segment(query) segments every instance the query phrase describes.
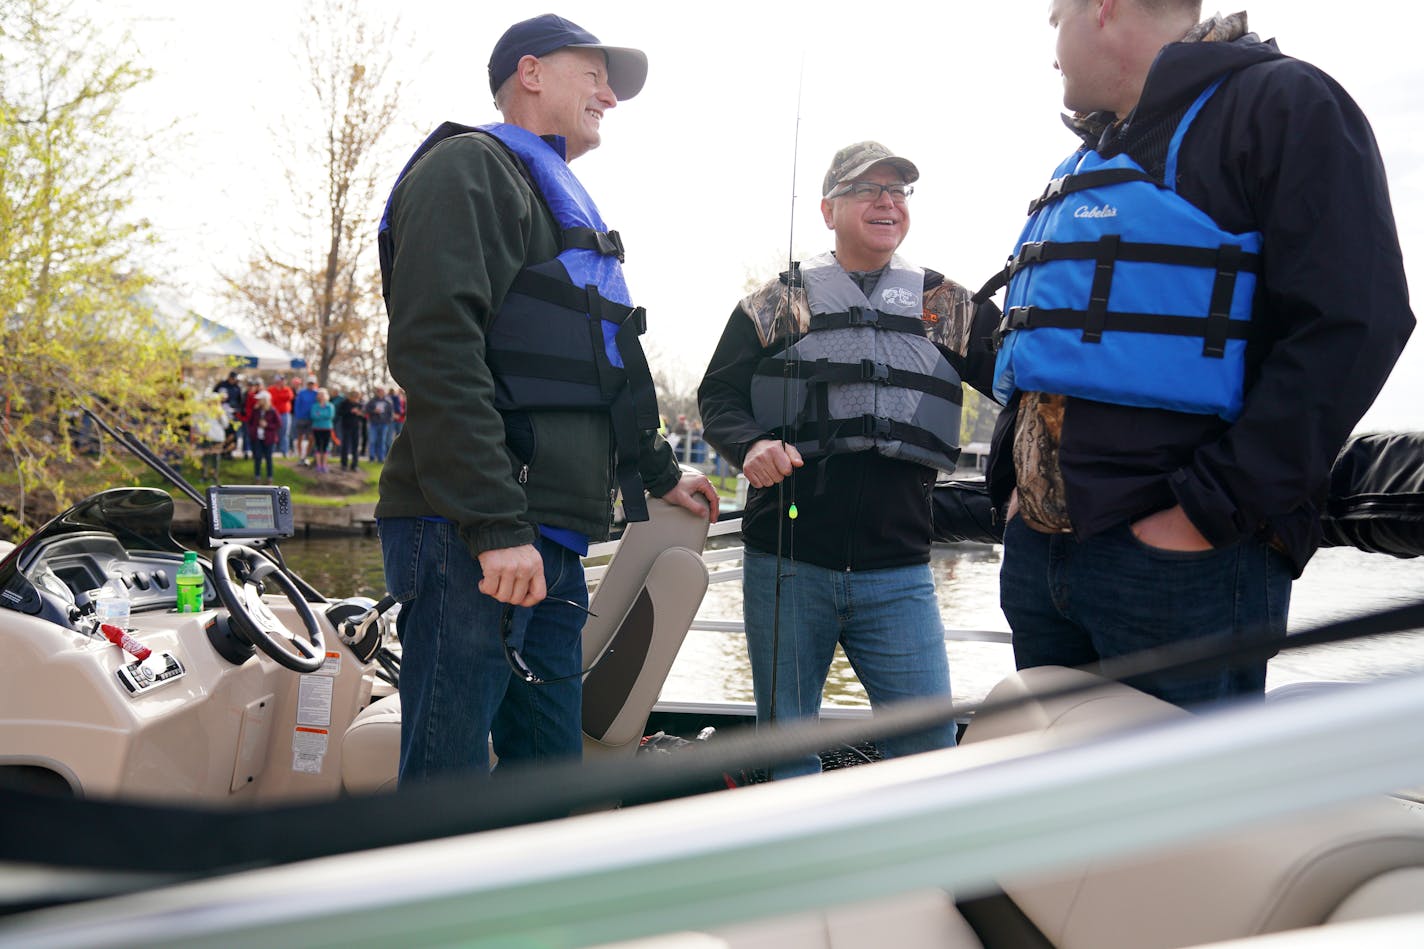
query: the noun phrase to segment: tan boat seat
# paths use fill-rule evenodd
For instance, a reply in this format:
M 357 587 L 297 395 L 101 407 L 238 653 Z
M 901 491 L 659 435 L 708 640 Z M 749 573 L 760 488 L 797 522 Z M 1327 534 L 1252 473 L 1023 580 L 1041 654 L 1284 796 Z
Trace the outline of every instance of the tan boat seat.
M 1148 949 L 1155 946 L 1188 946 L 1318 925 L 1332 920 L 1424 910 L 1424 806 L 1394 798 L 1381 797 L 1233 835 L 1154 852 L 1146 857 L 1093 861 L 1043 879 L 1001 881 L 1002 890 L 1059 949 Z M 1105 683 L 1102 689 L 976 718 L 966 733 L 965 744 L 1032 731 L 1073 738 L 1134 722 L 1188 714 L 1126 686 Z M 1015 673 L 990 692 L 990 700 L 1093 676 L 1053 667 Z
M 604 655 L 584 680 L 583 717 L 585 758 L 635 754 L 650 713 L 705 593 L 708 575 L 701 558 L 709 523 L 682 508 L 654 501 L 649 504 L 650 520 L 629 525 L 595 592 L 583 634 L 585 668 Z M 355 717 L 342 739 L 342 785 L 348 793 L 373 793 L 395 789 L 399 757 L 400 701 L 396 693 L 372 703 Z

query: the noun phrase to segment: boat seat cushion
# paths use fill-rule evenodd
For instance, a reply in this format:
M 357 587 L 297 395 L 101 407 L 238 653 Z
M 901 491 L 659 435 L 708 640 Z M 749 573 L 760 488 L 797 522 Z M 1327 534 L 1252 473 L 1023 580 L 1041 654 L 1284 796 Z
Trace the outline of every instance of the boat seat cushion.
M 399 694 L 394 693 L 368 705 L 355 717 L 343 736 L 341 761 L 343 786 L 348 793 L 365 794 L 393 791 L 397 782 L 400 740 L 401 710 Z
M 1420 906 L 1400 897 L 1400 886 L 1391 883 L 1393 872 L 1424 868 L 1424 806 L 1384 796 L 1231 835 L 1153 852 L 1150 856 L 1093 861 L 1041 879 L 1000 881 L 1003 889 L 1054 945 L 1064 949 L 1193 945 L 1322 924 L 1337 912 L 1362 912 L 1395 904 L 1402 912 Z M 1188 714 L 1126 686 L 1105 683 L 1102 689 L 976 718 L 966 733 L 965 744 L 1032 730 L 1071 739 L 1141 721 Z M 1088 677 L 1087 673 L 1050 667 L 1027 670 L 1010 677 L 990 694 L 990 700 Z M 1364 889 L 1377 879 L 1375 897 Z M 1354 910 L 1345 910 L 1358 890 Z

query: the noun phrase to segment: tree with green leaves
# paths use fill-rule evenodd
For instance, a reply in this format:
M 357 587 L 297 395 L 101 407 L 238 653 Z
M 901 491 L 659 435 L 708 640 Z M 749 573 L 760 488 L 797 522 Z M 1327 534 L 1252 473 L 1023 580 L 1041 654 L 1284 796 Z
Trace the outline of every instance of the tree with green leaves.
M 308 225 L 296 252 L 285 249 L 277 238 L 258 247 L 243 274 L 227 277 L 231 296 L 266 339 L 307 355 L 320 384 L 326 385 L 333 374 L 366 386 L 385 381 L 384 338 L 385 317 L 378 288 L 373 220 L 390 179 L 390 166 L 381 144 L 397 113 L 401 83 L 389 75 L 395 28 L 376 25 L 360 0 L 313 0 L 307 7 L 299 54 L 307 91 L 287 123 L 300 131 L 291 136 L 297 163 L 288 172 L 290 190 Z
M 27 504 L 39 485 L 60 505 L 66 502 L 66 466 L 76 462 L 76 450 L 96 443 L 80 409 L 88 405 L 157 444 L 173 441 L 187 407 L 179 382 L 179 353 L 143 296 L 150 279 L 134 267 L 135 254 L 153 238 L 146 223 L 130 215 L 138 140 L 119 118 L 125 96 L 149 78 L 149 73 L 122 54 L 94 24 L 47 0 L 10 0 L 0 21 L 0 450 L 17 482 L 18 497 L 2 515 L 6 526 L 23 533 Z

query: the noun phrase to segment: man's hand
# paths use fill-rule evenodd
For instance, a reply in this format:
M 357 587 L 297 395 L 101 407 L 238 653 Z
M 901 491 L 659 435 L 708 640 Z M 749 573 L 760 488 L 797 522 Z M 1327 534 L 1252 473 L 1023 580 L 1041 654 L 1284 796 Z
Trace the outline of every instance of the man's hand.
M 755 442 L 744 457 L 742 470 L 751 485 L 758 488 L 770 487 L 790 476 L 794 468 L 800 467 L 805 463 L 796 447 L 776 440 L 764 439 Z
M 1211 543 L 1200 533 L 1187 516 L 1181 506 L 1177 506 L 1157 512 L 1132 523 L 1130 528 L 1135 537 L 1143 544 L 1158 549 L 1183 552 L 1198 552 L 1212 549 Z
M 477 586 L 481 592 L 501 602 L 523 607 L 533 606 L 545 598 L 546 591 L 542 558 L 535 546 L 527 544 L 518 547 L 489 549 L 480 553 L 477 557 L 484 575 Z
M 720 498 L 712 484 L 705 475 L 695 472 L 684 472 L 679 482 L 662 496 L 661 500 L 684 508 L 699 516 L 707 516 L 710 522 L 715 523 L 719 512 Z M 697 499 L 699 495 L 705 499 L 705 503 Z

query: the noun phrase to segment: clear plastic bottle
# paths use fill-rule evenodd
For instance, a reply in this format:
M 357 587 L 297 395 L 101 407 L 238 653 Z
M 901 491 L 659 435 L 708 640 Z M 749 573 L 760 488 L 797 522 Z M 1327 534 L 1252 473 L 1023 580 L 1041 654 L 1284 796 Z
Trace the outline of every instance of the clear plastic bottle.
M 99 588 L 88 593 L 95 606 L 95 615 L 100 622 L 109 624 L 125 630 L 128 626 L 131 604 L 127 588 L 119 578 L 110 578 Z
M 176 611 L 180 613 L 197 613 L 203 611 L 204 585 L 204 573 L 197 560 L 197 552 L 189 551 L 184 554 L 184 561 L 177 573 L 176 581 L 177 591 Z

